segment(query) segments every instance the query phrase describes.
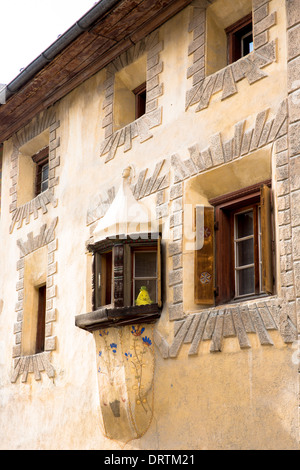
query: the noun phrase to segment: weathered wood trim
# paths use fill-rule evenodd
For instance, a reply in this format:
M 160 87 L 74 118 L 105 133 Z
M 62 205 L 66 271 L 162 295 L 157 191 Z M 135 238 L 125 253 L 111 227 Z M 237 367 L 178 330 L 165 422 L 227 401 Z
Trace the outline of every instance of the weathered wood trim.
M 104 307 L 94 312 L 89 313 L 76 316 L 75 319 L 75 325 L 80 328 L 90 332 L 101 329 L 106 329 L 112 327 L 116 327 L 140 324 L 141 323 L 154 323 L 160 318 L 161 310 L 157 304 L 151 304 L 153 305 L 137 306 L 114 308 L 108 308 Z

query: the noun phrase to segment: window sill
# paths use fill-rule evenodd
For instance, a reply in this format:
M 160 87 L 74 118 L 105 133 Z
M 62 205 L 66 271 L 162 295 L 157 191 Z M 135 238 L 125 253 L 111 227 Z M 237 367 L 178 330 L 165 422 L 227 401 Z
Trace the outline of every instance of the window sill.
M 101 329 L 106 329 L 112 327 L 116 327 L 140 324 L 141 323 L 154 323 L 161 317 L 161 308 L 156 304 L 151 305 L 135 306 L 114 308 L 105 306 L 95 311 L 77 316 L 75 318 L 75 325 L 80 328 L 90 332 Z

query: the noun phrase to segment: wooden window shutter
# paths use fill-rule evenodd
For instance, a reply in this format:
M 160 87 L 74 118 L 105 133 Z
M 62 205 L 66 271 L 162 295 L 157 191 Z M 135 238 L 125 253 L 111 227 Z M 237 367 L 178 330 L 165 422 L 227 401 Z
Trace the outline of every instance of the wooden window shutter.
M 159 237 L 157 241 L 157 299 L 158 307 L 161 308 L 162 306 L 162 301 L 161 282 L 161 237 L 159 234 Z
M 263 291 L 269 294 L 273 294 L 273 280 L 272 257 L 272 233 L 271 210 L 271 189 L 266 185 L 261 185 L 261 238 L 262 260 L 262 287 Z
M 194 277 L 195 291 L 195 304 L 214 305 L 215 301 L 214 292 L 214 207 L 204 207 L 204 223 L 196 223 L 196 239 L 199 234 L 203 236 L 203 247 L 195 250 L 195 273 Z M 198 218 L 196 213 L 196 220 L 201 221 L 201 217 Z

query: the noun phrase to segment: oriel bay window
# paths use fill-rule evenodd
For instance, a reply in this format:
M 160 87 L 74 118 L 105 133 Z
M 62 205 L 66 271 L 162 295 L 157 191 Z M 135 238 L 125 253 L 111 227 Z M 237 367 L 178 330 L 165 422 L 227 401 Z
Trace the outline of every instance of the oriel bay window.
M 142 234 L 123 237 L 108 238 L 88 247 L 93 254 L 93 312 L 76 317 L 76 325 L 89 331 L 101 328 L 142 323 L 151 323 L 159 318 L 162 305 L 161 296 L 161 248 L 160 235 L 153 234 Z
M 272 240 L 271 191 L 269 182 L 265 182 L 216 198 L 209 201 L 212 207 L 205 208 L 204 217 L 204 223 L 209 229 L 209 237 L 205 238 L 203 248 L 196 252 L 195 267 L 195 300 L 197 304 L 216 305 L 233 301 L 237 301 L 261 295 L 272 294 L 274 290 Z

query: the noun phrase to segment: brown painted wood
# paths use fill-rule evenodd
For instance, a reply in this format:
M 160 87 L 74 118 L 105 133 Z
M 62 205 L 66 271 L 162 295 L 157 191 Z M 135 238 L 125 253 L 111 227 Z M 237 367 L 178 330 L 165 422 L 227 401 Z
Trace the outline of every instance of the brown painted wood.
M 271 180 L 260 183 L 214 198 L 209 201 L 215 208 L 215 225 L 216 229 L 215 236 L 216 240 L 215 247 L 216 275 L 216 303 L 217 305 L 226 303 L 233 299 L 235 290 L 234 285 L 234 268 L 233 245 L 233 219 L 234 213 L 243 208 L 251 207 L 254 211 L 255 224 L 254 231 L 255 235 L 254 242 L 256 270 L 255 284 L 257 296 L 259 293 L 258 250 L 257 219 L 257 207 L 261 200 L 261 187 L 268 188 L 264 191 L 270 191 Z M 270 250 L 271 239 L 270 231 L 262 227 L 262 230 L 266 238 L 264 243 L 268 246 L 267 250 Z M 266 215 L 269 224 L 271 224 L 270 210 L 267 208 Z M 270 273 L 270 263 L 268 257 L 266 272 Z M 273 282 L 273 275 L 267 274 L 271 277 Z
M 135 95 L 135 119 L 137 119 L 143 115 L 145 114 L 146 110 L 146 82 L 145 82 L 133 90 L 133 94 Z
M 262 185 L 261 190 L 261 220 L 262 242 L 262 279 L 263 289 L 266 293 L 273 294 L 273 266 L 272 243 L 272 233 L 271 210 L 271 189 L 266 185 Z
M 214 207 L 204 207 L 204 243 L 202 248 L 198 250 L 195 250 L 195 277 L 194 281 L 195 291 L 195 304 L 214 305 L 215 300 L 214 293 Z M 197 227 L 196 230 L 203 230 L 203 227 Z
M 161 310 L 157 304 L 153 304 L 151 305 L 126 307 L 120 308 L 105 308 L 105 307 L 93 312 L 81 315 L 75 316 L 75 325 L 78 327 L 90 332 L 101 329 L 105 329 L 111 327 L 116 327 L 128 325 L 134 325 L 142 323 L 154 323 L 161 317 Z

